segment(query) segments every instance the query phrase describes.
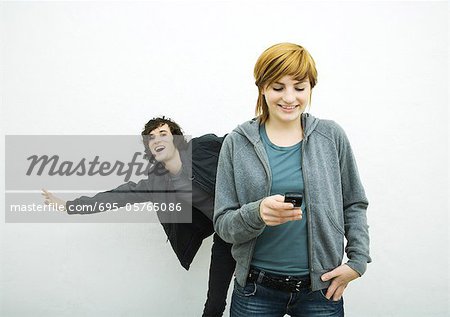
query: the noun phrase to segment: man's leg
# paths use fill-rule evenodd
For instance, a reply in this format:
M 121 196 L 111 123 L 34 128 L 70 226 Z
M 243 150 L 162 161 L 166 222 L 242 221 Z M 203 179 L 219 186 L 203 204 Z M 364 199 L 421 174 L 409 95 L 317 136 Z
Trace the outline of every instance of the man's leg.
M 231 244 L 229 244 L 224 241 L 215 233 L 213 237 L 213 244 L 211 254 L 211 260 L 209 272 L 209 277 L 207 298 L 202 317 L 211 317 L 222 316 L 225 309 L 228 290 L 230 283 L 234 273 L 236 263 L 231 254 Z

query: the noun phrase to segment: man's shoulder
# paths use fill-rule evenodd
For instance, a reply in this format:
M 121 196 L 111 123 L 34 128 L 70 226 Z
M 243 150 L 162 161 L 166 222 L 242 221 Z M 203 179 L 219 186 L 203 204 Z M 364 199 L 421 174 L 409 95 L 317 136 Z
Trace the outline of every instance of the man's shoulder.
M 200 152 L 217 153 L 217 155 L 220 151 L 223 142 L 226 135 L 221 137 L 218 136 L 214 134 L 208 134 L 198 137 L 192 139 L 192 151 L 193 155 Z
M 219 143 L 221 144 L 226 136 L 227 135 L 220 137 L 214 134 L 210 133 L 211 134 L 206 134 L 192 139 L 193 146 L 196 145 L 207 143 Z

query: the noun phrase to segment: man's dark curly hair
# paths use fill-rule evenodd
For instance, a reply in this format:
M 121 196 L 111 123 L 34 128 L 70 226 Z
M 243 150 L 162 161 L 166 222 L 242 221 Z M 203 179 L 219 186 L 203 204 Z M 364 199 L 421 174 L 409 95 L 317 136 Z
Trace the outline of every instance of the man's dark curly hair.
M 156 117 L 147 122 L 142 132 L 141 131 L 142 139 L 145 149 L 145 153 L 144 157 L 150 160 L 153 164 L 155 161 L 154 157 L 150 150 L 149 145 L 149 136 L 150 132 L 166 124 L 167 124 L 173 136 L 184 136 L 183 132 L 180 126 L 174 121 L 167 117 L 163 116 L 161 117 Z M 187 142 L 184 137 L 174 137 L 174 144 L 177 149 L 180 150 L 187 148 Z

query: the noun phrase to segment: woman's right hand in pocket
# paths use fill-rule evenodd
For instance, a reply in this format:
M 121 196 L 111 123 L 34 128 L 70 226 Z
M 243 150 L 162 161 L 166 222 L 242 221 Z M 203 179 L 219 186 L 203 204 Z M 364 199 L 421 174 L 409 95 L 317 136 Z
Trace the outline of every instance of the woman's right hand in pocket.
M 302 220 L 302 212 L 301 208 L 294 208 L 293 204 L 284 202 L 284 196 L 278 194 L 264 198 L 261 203 L 259 209 L 260 215 L 265 224 L 269 226 L 274 226 L 279 225 L 285 223 L 289 221 Z

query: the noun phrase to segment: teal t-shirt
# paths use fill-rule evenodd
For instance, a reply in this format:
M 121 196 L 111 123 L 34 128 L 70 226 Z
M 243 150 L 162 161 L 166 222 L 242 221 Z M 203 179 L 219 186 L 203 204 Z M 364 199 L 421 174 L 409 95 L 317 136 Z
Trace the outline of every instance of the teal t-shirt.
M 257 239 L 251 265 L 262 270 L 276 274 L 305 276 L 309 274 L 306 208 L 303 200 L 301 207 L 303 214 L 301 221 L 290 221 L 281 225 L 275 226 L 266 226 L 263 232 Z M 287 192 L 298 192 L 303 193 L 304 187 L 301 163 L 301 152 L 302 142 L 288 147 L 281 147 L 274 144 L 270 141 L 266 133 L 265 127 L 263 124 L 260 128 L 260 135 L 269 159 L 269 163 L 272 175 L 271 195 L 279 194 L 283 195 Z

